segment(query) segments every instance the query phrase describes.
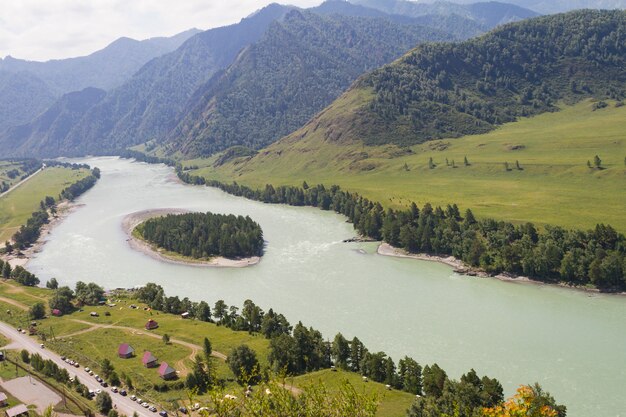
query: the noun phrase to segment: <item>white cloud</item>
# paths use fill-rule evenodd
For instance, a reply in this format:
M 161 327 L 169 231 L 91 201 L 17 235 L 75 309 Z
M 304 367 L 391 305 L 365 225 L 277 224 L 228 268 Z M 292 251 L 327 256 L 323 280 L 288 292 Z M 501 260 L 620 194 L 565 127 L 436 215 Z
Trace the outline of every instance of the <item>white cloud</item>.
M 207 29 L 238 22 L 242 18 L 269 4 L 272 0 L 0 0 L 0 57 L 8 55 L 18 58 L 36 60 L 44 60 L 85 55 L 102 48 L 121 36 L 142 39 L 158 36 L 169 36 L 191 28 Z M 292 0 L 287 3 L 302 7 L 311 7 L 319 4 L 323 0 Z

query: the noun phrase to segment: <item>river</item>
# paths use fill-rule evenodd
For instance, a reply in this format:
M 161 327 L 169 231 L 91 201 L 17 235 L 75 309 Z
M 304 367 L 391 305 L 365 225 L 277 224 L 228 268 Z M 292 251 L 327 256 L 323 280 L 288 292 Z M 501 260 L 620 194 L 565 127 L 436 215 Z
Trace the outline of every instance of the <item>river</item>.
M 354 231 L 342 216 L 317 209 L 264 204 L 229 195 L 213 188 L 185 185 L 178 182 L 171 168 L 111 158 L 90 158 L 81 161 L 100 168 L 103 174 L 97 185 L 78 200 L 81 206 L 52 231 L 42 251 L 29 262 L 28 267 L 44 281 L 55 276 L 61 285 L 73 285 L 78 281 L 94 281 L 108 288 L 131 287 L 149 282 L 161 284 L 168 294 L 214 303 L 218 298 L 239 306 L 249 298 L 266 310 L 271 307 L 284 314 L 293 323 L 299 320 L 320 330 L 331 340 L 338 331 L 350 338 L 356 335 L 373 351 L 383 350 L 396 360 L 408 355 L 425 364 L 436 362 L 455 379 L 472 367 L 481 375 L 486 374 L 501 381 L 508 397 L 518 385 L 538 382 L 568 408 L 569 417 L 626 417 L 626 297 L 592 294 L 550 286 L 510 283 L 489 279 L 458 276 L 447 266 L 432 262 L 387 257 L 376 254 L 376 245 L 369 243 L 342 243 L 343 239 L 354 237 Z M 172 208 L 249 215 L 262 226 L 267 243 L 266 252 L 260 264 L 250 268 L 226 269 L 187 266 L 160 262 L 131 249 L 121 228 L 122 219 L 130 213 L 153 208 Z

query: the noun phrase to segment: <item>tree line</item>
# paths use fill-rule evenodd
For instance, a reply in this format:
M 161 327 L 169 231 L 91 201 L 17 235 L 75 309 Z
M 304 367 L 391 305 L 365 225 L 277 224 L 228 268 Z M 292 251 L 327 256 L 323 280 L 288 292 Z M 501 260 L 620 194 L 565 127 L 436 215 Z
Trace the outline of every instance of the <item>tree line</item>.
M 55 292 L 48 302 L 50 310 L 58 310 L 62 314 L 68 314 L 72 312 L 78 307 L 88 305 L 92 306 L 97 305 L 104 300 L 104 289 L 100 286 L 94 283 L 85 283 L 81 281 L 77 282 L 74 291 L 67 286 L 59 287 L 54 278 L 45 285 Z
M 450 379 L 445 371 L 437 364 L 422 366 L 414 359 L 406 356 L 397 363 L 384 352 L 370 351 L 356 336 L 349 341 L 339 332 L 331 343 L 316 329 L 304 326 L 300 321 L 293 327 L 284 316 L 270 308 L 266 313 L 251 300 L 246 300 L 241 309 L 235 306 L 228 306 L 222 299 L 216 302 L 212 310 L 205 301 L 193 302 L 187 298 L 167 297 L 162 287 L 152 282 L 134 291 L 135 297 L 155 310 L 176 314 L 187 312 L 198 320 L 213 322 L 236 331 L 244 331 L 261 334 L 270 340 L 268 359 L 271 369 L 262 370 L 255 352 L 246 345 L 237 346 L 229 354 L 227 362 L 241 384 L 246 385 L 267 377 L 269 370 L 279 374 L 298 375 L 323 369 L 336 368 L 357 373 L 370 380 L 388 385 L 392 388 L 419 395 L 409 413 L 409 417 L 424 417 L 452 412 L 459 407 L 463 411 L 458 415 L 470 417 L 483 408 L 496 408 L 502 405 L 504 399 L 502 386 L 498 380 L 487 376 L 479 377 L 472 368 L 457 381 Z M 205 358 L 197 357 L 194 362 L 194 371 L 187 378 L 185 386 L 205 391 L 217 382 L 210 360 L 211 347 L 209 340 L 205 339 Z M 564 417 L 566 409 L 539 388 L 538 395 L 549 405 L 559 412 L 554 417 Z
M 436 255 L 453 256 L 473 267 L 479 268 L 491 274 L 505 273 L 525 276 L 538 281 L 580 286 L 591 285 L 604 291 L 620 291 L 626 289 L 626 238 L 609 225 L 599 224 L 592 230 L 570 230 L 557 226 L 547 225 L 541 230 L 531 223 L 516 225 L 509 222 L 490 219 L 476 219 L 469 208 L 462 216 L 457 204 L 450 204 L 443 208 L 426 203 L 421 209 L 413 202 L 407 210 L 384 209 L 380 203 L 374 202 L 357 194 L 341 190 L 339 186 L 334 185 L 328 188 L 323 185 L 309 186 L 305 181 L 301 187 L 291 186 L 274 187 L 268 184 L 263 190 L 255 189 L 235 183 L 228 184 L 188 174 L 177 167 L 179 179 L 191 184 L 212 186 L 234 195 L 268 203 L 279 203 L 297 206 L 311 206 L 333 211 L 345 215 L 361 235 L 385 242 L 413 253 L 421 252 Z
M 261 256 L 263 252 L 263 234 L 260 225 L 247 216 L 224 215 L 207 212 L 201 213 L 170 214 L 165 216 L 149 219 L 137 226 L 137 230 L 143 239 L 164 249 L 186 256 L 194 258 L 207 258 L 212 256 L 239 257 Z
M 40 281 L 35 275 L 31 273 L 21 266 L 17 266 L 13 269 L 8 261 L 4 261 L 0 258 L 0 277 L 7 279 L 12 279 L 22 285 L 27 286 L 34 286 L 39 285 Z

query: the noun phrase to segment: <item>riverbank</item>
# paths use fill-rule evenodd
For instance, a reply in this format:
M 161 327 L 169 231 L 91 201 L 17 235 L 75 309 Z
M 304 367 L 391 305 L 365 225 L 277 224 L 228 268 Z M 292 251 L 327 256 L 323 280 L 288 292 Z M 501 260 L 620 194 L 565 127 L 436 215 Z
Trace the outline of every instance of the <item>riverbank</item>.
M 46 238 L 56 226 L 60 224 L 63 220 L 77 209 L 84 205 L 68 201 L 63 201 L 57 204 L 56 209 L 57 210 L 55 215 L 50 217 L 49 222 L 43 225 L 40 230 L 40 235 L 36 242 L 33 245 L 26 249 L 21 251 L 14 251 L 13 253 L 3 255 L 2 259 L 9 262 L 12 268 L 19 266 L 25 267 L 26 265 L 33 256 L 41 251 L 46 242 Z M 2 245 L 4 248 L 4 243 Z
M 485 278 L 494 278 L 505 282 L 520 283 L 538 285 L 552 285 L 564 288 L 597 294 L 602 292 L 596 288 L 567 285 L 562 283 L 551 284 L 531 279 L 528 277 L 515 275 L 506 273 L 495 274 L 490 274 L 480 269 L 467 266 L 464 262 L 452 256 L 447 257 L 425 254 L 416 254 L 410 253 L 402 249 L 396 248 L 384 242 L 378 246 L 377 251 L 379 255 L 435 262 L 441 263 L 452 267 L 455 273 L 467 276 Z M 603 293 L 608 294 L 626 296 L 626 292 Z
M 203 260 L 186 257 L 177 254 L 169 253 L 137 237 L 133 234 L 133 230 L 141 223 L 151 218 L 164 216 L 168 214 L 180 214 L 189 213 L 188 210 L 169 208 L 151 209 L 129 214 L 122 221 L 122 229 L 127 236 L 127 240 L 131 248 L 159 261 L 164 262 L 183 265 L 203 267 L 217 267 L 240 268 L 256 265 L 260 262 L 261 257 L 253 257 L 233 259 L 222 257 L 215 257 L 208 260 Z

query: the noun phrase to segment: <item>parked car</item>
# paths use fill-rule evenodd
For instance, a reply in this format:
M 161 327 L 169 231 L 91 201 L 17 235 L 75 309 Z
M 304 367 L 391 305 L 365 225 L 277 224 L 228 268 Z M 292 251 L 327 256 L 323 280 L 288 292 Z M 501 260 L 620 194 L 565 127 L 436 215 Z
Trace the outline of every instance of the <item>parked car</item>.
M 158 409 L 154 406 L 150 406 L 149 409 L 151 412 L 156 412 L 157 410 Z
M 118 391 L 118 388 L 114 386 L 112 388 L 111 386 L 111 391 L 115 393 L 119 392 Z
M 61 358 L 61 360 L 65 361 L 66 359 L 66 357 L 64 356 L 59 357 Z
M 147 402 L 143 402 L 141 405 L 142 407 L 147 408 L 149 407 L 149 404 Z
M 89 373 L 90 372 L 90 368 L 89 367 L 85 367 L 84 370 Z
M 138 398 L 134 395 L 131 395 L 129 398 L 133 401 L 134 401 Z
M 99 394 L 103 391 L 100 389 L 98 389 L 95 391 L 97 395 L 98 394 Z
M 140 406 L 143 402 L 144 401 L 140 398 L 136 398 L 136 402 L 140 404 Z
M 44 344 L 40 344 L 40 346 L 43 350 L 44 347 Z
M 80 366 L 78 362 L 75 362 L 74 365 L 75 368 L 79 368 Z
M 101 381 L 100 385 L 106 388 L 107 386 L 108 388 L 108 383 L 105 381 Z
M 162 417 L 168 417 L 168 413 L 165 411 L 163 410 L 159 412 L 159 415 Z
M 126 396 L 127 395 L 127 391 L 123 389 L 119 391 L 119 394 L 123 396 Z
M 184 414 L 187 414 L 188 412 L 187 408 L 183 406 L 182 405 L 179 409 L 180 412 Z

